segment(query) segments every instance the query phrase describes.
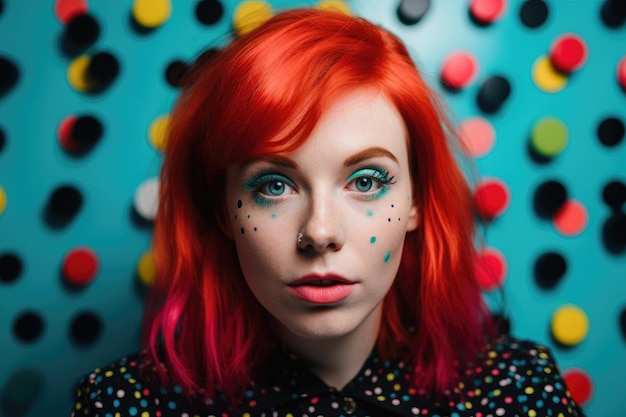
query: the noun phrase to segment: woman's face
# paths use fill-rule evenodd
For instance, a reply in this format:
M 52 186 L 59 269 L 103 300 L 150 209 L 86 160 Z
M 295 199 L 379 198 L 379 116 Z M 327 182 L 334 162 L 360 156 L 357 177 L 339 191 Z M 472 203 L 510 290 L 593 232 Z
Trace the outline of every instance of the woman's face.
M 295 151 L 250 161 L 230 168 L 227 173 L 228 230 L 235 241 L 239 260 L 246 282 L 257 300 L 277 320 L 278 333 L 308 340 L 320 340 L 340 337 L 365 328 L 376 330 L 382 301 L 394 281 L 400 263 L 405 235 L 418 227 L 418 214 L 413 198 L 407 151 L 407 134 L 402 118 L 388 100 L 369 91 L 358 90 L 343 97 L 325 113 L 307 141 Z M 298 247 L 299 232 L 302 236 Z

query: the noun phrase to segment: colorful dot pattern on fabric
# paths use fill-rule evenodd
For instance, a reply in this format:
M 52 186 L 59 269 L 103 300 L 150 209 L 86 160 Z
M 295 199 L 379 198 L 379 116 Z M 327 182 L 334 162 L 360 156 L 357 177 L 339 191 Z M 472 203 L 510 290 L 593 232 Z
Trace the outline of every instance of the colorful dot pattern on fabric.
M 179 386 L 164 388 L 153 385 L 158 367 L 146 362 L 142 354 L 123 358 L 104 368 L 97 369 L 85 377 L 77 392 L 72 417 L 79 417 L 94 411 L 105 414 L 172 416 L 272 416 L 395 416 L 454 417 L 527 415 L 582 416 L 581 412 L 573 402 L 550 351 L 533 343 L 506 338 L 502 338 L 484 348 L 477 360 L 465 370 L 462 382 L 439 398 L 421 392 L 411 384 L 413 369 L 399 360 L 381 360 L 374 351 L 358 373 L 341 391 L 329 386 L 307 370 L 296 356 L 280 349 L 268 362 L 267 371 L 259 381 L 252 381 L 243 398 L 241 409 L 234 413 L 228 411 L 223 400 L 219 398 L 204 398 L 198 406 L 191 406 Z

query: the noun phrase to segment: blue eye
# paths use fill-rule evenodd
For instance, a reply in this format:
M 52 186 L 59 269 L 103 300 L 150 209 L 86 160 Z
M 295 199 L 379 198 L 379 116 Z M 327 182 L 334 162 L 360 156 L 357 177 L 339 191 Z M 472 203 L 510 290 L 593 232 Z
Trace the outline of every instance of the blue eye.
M 358 170 L 349 176 L 347 180 L 348 184 L 347 188 L 364 195 L 368 199 L 375 199 L 381 197 L 386 193 L 388 189 L 387 185 L 392 184 L 394 178 L 393 176 L 389 177 L 389 173 L 381 167 L 372 167 Z
M 356 178 L 355 184 L 356 188 L 360 191 L 362 192 L 366 192 L 370 190 L 373 186 L 374 182 L 371 178 L 367 177 L 361 177 L 357 179 Z
M 275 196 L 281 195 L 285 192 L 286 188 L 286 184 L 282 181 L 278 180 L 274 180 L 267 182 L 260 187 L 259 191 L 264 192 L 262 193 L 269 194 Z
M 253 193 L 255 202 L 261 206 L 266 206 L 281 201 L 276 199 L 293 192 L 294 185 L 292 181 L 280 174 L 270 172 L 262 171 L 249 178 L 244 185 L 245 189 Z

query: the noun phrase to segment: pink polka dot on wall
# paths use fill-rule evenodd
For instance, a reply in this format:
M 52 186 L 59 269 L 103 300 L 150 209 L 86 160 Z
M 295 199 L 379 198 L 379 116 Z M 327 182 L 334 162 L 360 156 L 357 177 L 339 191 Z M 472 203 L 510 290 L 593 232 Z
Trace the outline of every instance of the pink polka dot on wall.
M 571 73 L 581 68 L 586 62 L 588 54 L 587 46 L 584 40 L 578 35 L 571 33 L 567 33 L 557 38 L 551 46 L 550 55 L 551 61 L 555 68 L 565 73 Z
M 443 63 L 441 73 L 441 80 L 445 85 L 453 90 L 459 90 L 468 86 L 474 79 L 478 70 L 478 64 L 475 58 L 470 53 L 463 51 L 457 51 L 459 52 L 454 52 L 447 56 Z
M 574 199 L 570 199 L 565 202 L 562 207 L 558 210 L 553 219 L 553 224 L 558 232 L 566 236 L 574 236 L 579 234 L 586 228 L 588 221 L 588 215 L 587 210 L 582 203 Z
M 491 220 L 502 215 L 508 208 L 510 204 L 510 193 L 507 185 L 499 179 L 493 178 L 483 180 L 479 183 L 474 192 L 474 203 L 477 211 L 481 218 L 487 220 Z
M 592 378 L 588 373 L 581 369 L 574 368 L 563 371 L 563 377 L 567 386 L 571 393 L 572 397 L 577 404 L 584 407 L 592 399 L 594 392 L 594 386 Z
M 625 92 L 626 92 L 626 56 L 624 56 L 620 61 L 617 66 L 617 79 L 618 83 Z
M 470 156 L 475 158 L 487 155 L 494 147 L 496 139 L 496 132 L 492 124 L 487 119 L 480 117 L 473 117 L 464 121 L 459 128 L 459 135 L 465 152 Z
M 502 286 L 508 273 L 508 265 L 503 254 L 494 248 L 487 247 L 477 253 L 474 262 L 474 268 L 476 275 L 477 281 L 481 289 L 488 291 L 494 290 Z
M 88 11 L 88 4 L 86 0 L 57 0 L 54 5 L 54 13 L 56 17 L 61 23 L 66 24 L 70 21 L 75 17 L 79 15 L 84 14 Z

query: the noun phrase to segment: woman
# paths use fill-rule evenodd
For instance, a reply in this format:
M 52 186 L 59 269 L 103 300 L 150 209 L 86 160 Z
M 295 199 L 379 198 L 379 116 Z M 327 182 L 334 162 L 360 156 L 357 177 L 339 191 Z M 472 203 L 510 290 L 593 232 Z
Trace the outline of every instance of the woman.
M 470 189 L 452 154 L 446 119 L 398 38 L 364 20 L 326 11 L 303 10 L 283 12 L 192 69 L 172 116 L 172 124 L 161 175 L 161 194 L 153 244 L 159 273 L 147 310 L 145 351 L 119 361 L 86 377 L 77 391 L 74 415 L 190 416 L 195 415 L 426 415 L 431 416 L 582 415 L 567 391 L 554 361 L 545 348 L 506 337 L 496 338 L 473 273 L 474 223 Z

